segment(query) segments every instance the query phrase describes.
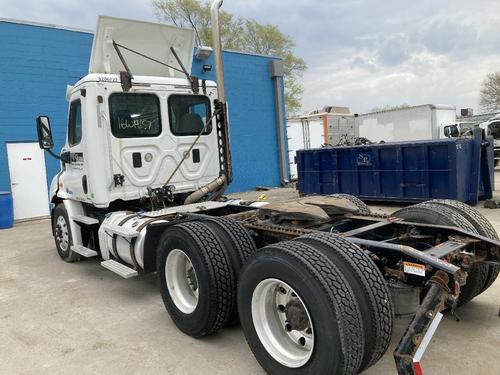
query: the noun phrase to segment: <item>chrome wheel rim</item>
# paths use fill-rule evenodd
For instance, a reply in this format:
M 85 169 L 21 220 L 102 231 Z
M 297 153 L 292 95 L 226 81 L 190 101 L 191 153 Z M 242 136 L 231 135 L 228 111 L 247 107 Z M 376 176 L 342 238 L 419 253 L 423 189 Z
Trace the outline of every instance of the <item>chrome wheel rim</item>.
M 56 239 L 58 243 L 61 250 L 65 252 L 69 249 L 69 230 L 65 219 L 62 215 L 57 218 L 56 225 Z
M 165 265 L 165 277 L 169 294 L 176 307 L 185 314 L 190 314 L 196 309 L 199 298 L 199 288 L 197 276 L 195 270 L 189 257 L 180 249 L 174 249 L 168 254 Z
M 308 309 L 299 295 L 286 283 L 278 279 L 271 278 L 261 281 L 255 288 L 252 297 L 251 307 L 253 324 L 260 341 L 268 353 L 279 363 L 290 368 L 296 368 L 304 366 L 310 360 L 314 347 L 314 328 Z

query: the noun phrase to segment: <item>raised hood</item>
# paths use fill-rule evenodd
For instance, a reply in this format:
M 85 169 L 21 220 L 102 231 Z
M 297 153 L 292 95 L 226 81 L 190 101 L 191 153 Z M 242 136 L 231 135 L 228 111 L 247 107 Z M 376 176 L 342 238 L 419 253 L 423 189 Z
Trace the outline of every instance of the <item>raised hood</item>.
M 194 30 L 181 28 L 161 24 L 103 16 L 99 16 L 93 42 L 92 51 L 89 68 L 89 73 L 96 73 L 117 74 L 121 71 L 125 70 L 113 46 L 113 40 L 117 43 L 145 55 L 180 69 L 178 64 L 170 49 L 173 46 L 189 74 L 191 69 L 195 39 Z M 185 77 L 184 74 L 140 56 L 124 49 L 120 48 L 122 54 L 133 75 L 172 77 Z

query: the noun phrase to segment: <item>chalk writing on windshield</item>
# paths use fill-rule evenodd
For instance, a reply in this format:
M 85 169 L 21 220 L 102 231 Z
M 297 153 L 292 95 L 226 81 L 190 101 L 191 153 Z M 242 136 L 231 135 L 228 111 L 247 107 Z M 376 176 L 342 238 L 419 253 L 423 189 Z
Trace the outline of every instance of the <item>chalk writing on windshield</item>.
M 124 118 L 118 117 L 119 128 L 122 129 L 128 129 L 133 128 L 131 129 L 147 130 L 151 130 L 151 129 L 153 125 L 153 121 L 146 119 L 134 119 Z

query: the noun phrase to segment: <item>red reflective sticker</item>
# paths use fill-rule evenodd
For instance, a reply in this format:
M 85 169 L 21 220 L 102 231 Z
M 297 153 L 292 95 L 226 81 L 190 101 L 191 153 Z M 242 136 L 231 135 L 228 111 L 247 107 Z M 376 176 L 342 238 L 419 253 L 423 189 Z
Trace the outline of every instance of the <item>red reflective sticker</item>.
M 420 362 L 413 362 L 413 367 L 415 375 L 423 375 L 423 372 L 421 367 Z

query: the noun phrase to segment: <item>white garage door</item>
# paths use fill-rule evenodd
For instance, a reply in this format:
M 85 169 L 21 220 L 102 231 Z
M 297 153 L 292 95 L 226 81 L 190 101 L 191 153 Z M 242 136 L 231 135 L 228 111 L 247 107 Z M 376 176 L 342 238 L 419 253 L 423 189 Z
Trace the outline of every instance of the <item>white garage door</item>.
M 14 206 L 14 220 L 38 217 L 49 216 L 49 211 L 47 181 L 45 165 L 44 151 L 39 148 L 38 143 L 7 143 L 7 151 L 10 177 Z

